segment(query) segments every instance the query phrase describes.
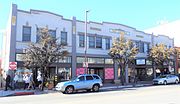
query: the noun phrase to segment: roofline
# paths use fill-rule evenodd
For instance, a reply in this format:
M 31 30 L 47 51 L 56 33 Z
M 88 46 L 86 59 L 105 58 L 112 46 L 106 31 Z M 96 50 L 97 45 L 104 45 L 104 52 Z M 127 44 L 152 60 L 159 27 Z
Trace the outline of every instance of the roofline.
M 33 11 L 38 12 L 46 13 L 54 15 L 62 18 L 63 20 L 72 21 L 71 19 L 67 19 L 63 17 L 63 16 L 52 12 L 41 10 L 30 9 L 30 11 L 27 11 L 18 9 L 19 12 L 24 12 L 25 13 L 32 14 Z

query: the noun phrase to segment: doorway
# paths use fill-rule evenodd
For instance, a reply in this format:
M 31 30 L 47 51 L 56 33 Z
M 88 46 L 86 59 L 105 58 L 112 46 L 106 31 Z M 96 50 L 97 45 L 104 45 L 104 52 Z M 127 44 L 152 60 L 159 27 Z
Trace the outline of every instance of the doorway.
M 96 74 L 100 76 L 103 81 L 104 77 L 104 72 L 103 68 L 88 68 L 88 73 L 91 74 Z

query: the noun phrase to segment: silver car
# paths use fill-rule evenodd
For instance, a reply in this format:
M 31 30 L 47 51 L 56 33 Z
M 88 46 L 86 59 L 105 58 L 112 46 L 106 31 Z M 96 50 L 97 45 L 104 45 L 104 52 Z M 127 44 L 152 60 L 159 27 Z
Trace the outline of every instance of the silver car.
M 101 78 L 98 75 L 94 74 L 82 74 L 84 75 L 80 75 L 73 79 L 69 81 L 61 82 L 56 85 L 55 89 L 64 93 L 69 94 L 74 92 L 75 91 L 80 90 L 84 90 L 91 91 L 91 90 L 96 92 L 100 90 L 98 89 L 103 86 Z
M 167 84 L 174 83 L 178 84 L 179 83 L 179 79 L 178 76 L 174 75 L 167 74 L 169 75 L 162 75 L 154 79 L 153 80 L 153 84 L 162 84 L 166 85 Z

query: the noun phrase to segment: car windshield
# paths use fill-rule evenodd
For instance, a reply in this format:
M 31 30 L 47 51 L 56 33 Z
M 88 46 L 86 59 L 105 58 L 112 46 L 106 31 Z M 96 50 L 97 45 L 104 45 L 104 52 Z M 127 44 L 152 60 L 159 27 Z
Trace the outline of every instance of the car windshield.
M 162 75 L 157 78 L 166 78 L 166 76 L 164 75 Z

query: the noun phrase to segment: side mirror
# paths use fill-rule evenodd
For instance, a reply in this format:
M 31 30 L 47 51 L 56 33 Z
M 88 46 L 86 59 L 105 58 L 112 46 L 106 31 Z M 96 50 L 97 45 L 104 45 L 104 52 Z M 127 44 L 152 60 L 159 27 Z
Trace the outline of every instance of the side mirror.
M 77 82 L 81 80 L 80 79 L 76 79 Z

